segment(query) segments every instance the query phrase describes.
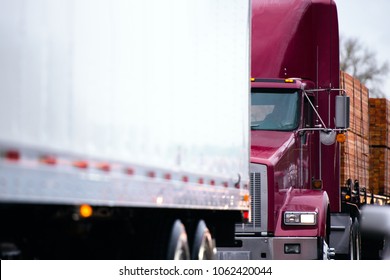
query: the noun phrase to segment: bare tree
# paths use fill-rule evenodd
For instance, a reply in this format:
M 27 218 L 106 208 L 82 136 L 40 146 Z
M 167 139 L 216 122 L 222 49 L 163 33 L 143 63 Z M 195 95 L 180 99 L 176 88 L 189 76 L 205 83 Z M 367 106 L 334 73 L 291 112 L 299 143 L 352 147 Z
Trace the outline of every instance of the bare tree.
M 383 87 L 383 79 L 389 74 L 389 63 L 386 61 L 382 63 L 378 62 L 375 52 L 367 48 L 359 39 L 354 37 L 348 38 L 341 36 L 340 39 L 340 66 L 341 70 L 346 72 L 358 79 L 370 89 L 370 95 L 374 97 L 385 97 L 385 94 L 382 89 Z

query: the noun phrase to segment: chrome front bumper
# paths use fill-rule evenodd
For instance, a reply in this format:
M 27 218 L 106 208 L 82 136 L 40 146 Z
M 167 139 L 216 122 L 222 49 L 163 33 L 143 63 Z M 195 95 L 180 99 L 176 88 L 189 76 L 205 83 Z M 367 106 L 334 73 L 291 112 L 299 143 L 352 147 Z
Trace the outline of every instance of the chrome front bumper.
M 223 260 L 269 260 L 273 259 L 278 260 L 313 260 L 322 258 L 324 249 L 321 240 L 316 237 L 241 237 L 237 239 L 242 246 L 238 247 L 225 247 L 217 248 L 218 259 Z

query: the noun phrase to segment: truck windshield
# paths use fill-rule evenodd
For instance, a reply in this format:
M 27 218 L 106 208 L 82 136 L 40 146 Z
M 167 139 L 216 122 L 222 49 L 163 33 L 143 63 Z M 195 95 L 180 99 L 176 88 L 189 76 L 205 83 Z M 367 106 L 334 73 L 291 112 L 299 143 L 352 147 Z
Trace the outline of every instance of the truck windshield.
M 288 131 L 296 129 L 298 127 L 299 97 L 297 90 L 286 90 L 278 89 L 278 91 L 272 90 L 256 89 L 252 89 L 251 100 L 251 130 L 273 130 Z

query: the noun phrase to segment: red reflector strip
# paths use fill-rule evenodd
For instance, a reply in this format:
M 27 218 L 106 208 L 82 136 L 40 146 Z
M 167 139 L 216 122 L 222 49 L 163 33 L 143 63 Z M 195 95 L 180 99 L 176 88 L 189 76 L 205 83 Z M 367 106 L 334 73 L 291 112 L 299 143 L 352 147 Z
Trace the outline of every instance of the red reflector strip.
M 20 160 L 20 153 L 18 151 L 12 150 L 10 150 L 5 152 L 5 157 L 7 160 L 16 161 Z
M 88 162 L 86 161 L 75 161 L 74 163 L 73 161 L 73 166 L 77 168 L 83 169 L 87 169 L 88 167 Z
M 249 211 L 244 211 L 243 214 L 243 218 L 246 220 L 250 219 L 249 218 Z
M 40 158 L 40 162 L 44 164 L 51 165 L 56 165 L 57 163 L 57 159 L 55 157 L 49 156 L 44 156 Z

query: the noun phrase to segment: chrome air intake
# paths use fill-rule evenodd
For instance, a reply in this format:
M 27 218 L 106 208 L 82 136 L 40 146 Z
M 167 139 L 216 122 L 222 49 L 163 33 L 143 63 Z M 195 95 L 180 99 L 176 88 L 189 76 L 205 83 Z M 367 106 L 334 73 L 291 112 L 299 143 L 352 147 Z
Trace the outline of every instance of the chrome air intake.
M 236 231 L 239 233 L 258 233 L 267 231 L 268 215 L 267 211 L 268 207 L 268 190 L 267 186 L 268 182 L 267 175 L 267 168 L 265 165 L 250 163 L 250 184 L 251 206 L 251 222 L 244 224 L 240 224 L 236 226 Z

